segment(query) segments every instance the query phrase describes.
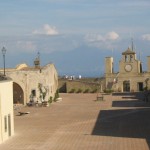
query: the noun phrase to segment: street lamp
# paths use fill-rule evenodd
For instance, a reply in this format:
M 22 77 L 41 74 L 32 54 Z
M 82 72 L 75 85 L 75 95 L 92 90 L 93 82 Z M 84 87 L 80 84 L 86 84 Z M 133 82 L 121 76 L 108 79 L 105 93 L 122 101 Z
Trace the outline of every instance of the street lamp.
M 5 75 L 5 58 L 6 50 L 4 46 L 2 49 L 3 58 L 4 66 L 4 77 Z

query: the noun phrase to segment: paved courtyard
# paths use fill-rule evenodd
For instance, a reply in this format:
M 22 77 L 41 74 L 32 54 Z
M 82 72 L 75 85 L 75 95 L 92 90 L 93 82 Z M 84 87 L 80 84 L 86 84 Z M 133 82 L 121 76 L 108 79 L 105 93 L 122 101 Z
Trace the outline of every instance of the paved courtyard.
M 0 150 L 149 150 L 150 144 L 150 104 L 142 101 L 142 95 L 139 100 L 139 96 L 117 94 L 113 95 L 104 95 L 104 101 L 96 101 L 96 94 L 61 94 L 63 101 L 54 103 L 49 107 L 22 107 L 21 110 L 15 110 L 15 135 L 5 142 L 0 145 Z M 30 112 L 30 114 L 19 116 L 18 111 Z

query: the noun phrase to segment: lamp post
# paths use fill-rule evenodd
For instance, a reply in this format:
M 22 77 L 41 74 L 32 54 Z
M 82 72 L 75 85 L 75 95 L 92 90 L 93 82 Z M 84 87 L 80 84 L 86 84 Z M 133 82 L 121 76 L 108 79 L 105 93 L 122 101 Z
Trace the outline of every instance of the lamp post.
M 4 77 L 5 75 L 5 58 L 6 50 L 4 46 L 2 49 L 3 58 L 4 68 Z

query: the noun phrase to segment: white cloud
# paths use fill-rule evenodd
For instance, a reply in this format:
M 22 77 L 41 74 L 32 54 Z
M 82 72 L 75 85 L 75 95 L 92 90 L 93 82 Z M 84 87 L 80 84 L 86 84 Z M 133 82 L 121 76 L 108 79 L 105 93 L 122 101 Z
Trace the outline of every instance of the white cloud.
M 107 41 L 107 39 L 110 40 L 116 40 L 120 37 L 119 36 L 116 32 L 113 31 L 108 33 L 107 34 L 105 38 Z
M 103 36 L 99 34 L 88 34 L 85 36 L 85 40 L 89 42 L 100 42 L 113 41 L 118 39 L 119 37 L 119 36 L 116 32 L 112 31 L 113 32 L 108 32 L 107 34 Z
M 85 36 L 85 40 L 89 42 L 93 42 L 104 41 L 104 37 L 99 34 L 88 34 Z
M 58 34 L 58 30 L 57 32 L 56 27 L 51 27 L 50 25 L 47 24 L 43 25 L 43 27 L 41 29 L 35 30 L 31 33 L 36 34 L 49 35 L 57 35 Z
M 21 51 L 25 51 L 24 50 L 29 52 L 34 51 L 36 50 L 36 46 L 33 42 L 29 41 L 17 41 L 17 45 L 16 43 L 17 48 L 21 50 Z
M 117 42 L 119 38 L 119 34 L 113 31 L 111 32 L 109 32 L 104 35 L 98 34 L 89 34 L 85 36 L 85 42 L 87 42 L 87 45 L 92 46 L 99 48 L 106 49 L 112 49 L 116 47 L 116 42 Z
M 144 34 L 143 36 L 142 34 L 142 39 L 145 40 L 150 41 L 150 34 Z

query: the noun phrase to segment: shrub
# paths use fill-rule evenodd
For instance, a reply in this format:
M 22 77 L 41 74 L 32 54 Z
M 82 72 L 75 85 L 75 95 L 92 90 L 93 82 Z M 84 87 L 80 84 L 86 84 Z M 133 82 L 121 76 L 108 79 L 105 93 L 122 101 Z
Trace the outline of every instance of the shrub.
M 88 93 L 89 91 L 89 89 L 85 89 L 84 93 Z
M 82 91 L 82 89 L 78 89 L 77 92 L 77 93 L 81 93 Z
M 144 91 L 147 91 L 148 89 L 147 85 L 146 87 L 143 88 Z
M 94 89 L 90 92 L 92 93 L 96 93 L 98 89 Z
M 74 88 L 72 89 L 71 89 L 69 93 L 75 93 L 76 90 Z
M 58 100 L 56 99 L 59 98 L 59 90 L 57 90 L 54 97 L 54 101 Z
M 95 78 L 94 80 L 96 83 L 99 79 L 100 78 Z
M 48 100 L 49 105 L 51 102 L 52 104 L 53 99 L 51 95 Z
M 39 98 L 40 98 L 41 101 L 43 99 L 44 101 L 47 94 L 47 90 L 48 92 L 47 88 L 40 83 L 38 83 L 38 87 L 40 94 Z
M 104 93 L 112 93 L 114 91 L 111 89 L 106 89 L 105 88 Z

